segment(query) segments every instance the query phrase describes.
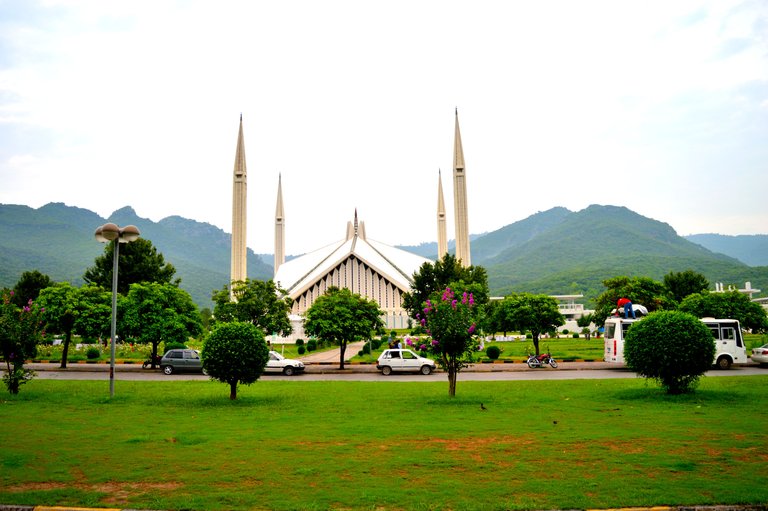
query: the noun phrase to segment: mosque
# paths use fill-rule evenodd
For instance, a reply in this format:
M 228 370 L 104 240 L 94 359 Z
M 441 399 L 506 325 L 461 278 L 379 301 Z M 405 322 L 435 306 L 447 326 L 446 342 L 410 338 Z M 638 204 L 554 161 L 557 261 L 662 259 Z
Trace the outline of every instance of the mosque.
M 424 263 L 433 261 L 367 237 L 364 222 L 358 219 L 356 209 L 352 220 L 347 223 L 343 238 L 289 261 L 285 261 L 285 242 L 286 238 L 281 179 L 279 176 L 275 218 L 274 281 L 278 288 L 284 289 L 293 301 L 291 316 L 294 332 L 289 338 L 276 340 L 286 342 L 303 337 L 302 318 L 307 309 L 330 287 L 346 288 L 357 294 L 377 302 L 384 314 L 382 318 L 386 329 L 408 328 L 408 313 L 403 307 L 403 294 L 409 292 L 413 281 L 412 277 Z M 236 150 L 233 180 L 231 270 L 231 281 L 245 281 L 247 276 L 246 259 L 246 233 L 247 175 L 241 114 Z M 457 111 L 455 111 L 453 176 L 456 252 L 456 258 L 466 267 L 471 265 L 465 168 Z M 448 252 L 445 204 L 442 188 L 442 177 L 438 173 L 437 219 L 438 259 Z

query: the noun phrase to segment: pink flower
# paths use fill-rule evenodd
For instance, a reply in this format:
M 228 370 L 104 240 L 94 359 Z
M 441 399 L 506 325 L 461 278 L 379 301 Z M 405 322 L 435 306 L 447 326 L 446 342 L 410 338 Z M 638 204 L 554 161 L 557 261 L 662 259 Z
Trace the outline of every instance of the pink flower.
M 451 305 L 453 309 L 456 309 L 457 305 L 457 300 L 453 299 L 455 300 L 452 300 Z
M 474 332 L 476 328 L 476 326 L 477 325 L 473 324 L 469 327 L 468 332 L 471 336 Z
M 426 346 L 425 344 L 421 344 L 419 348 L 422 351 L 426 350 Z
M 433 339 L 431 342 L 432 346 L 437 346 L 439 345 L 439 341 Z
M 410 338 L 406 338 L 406 343 L 408 346 L 412 346 L 413 344 Z

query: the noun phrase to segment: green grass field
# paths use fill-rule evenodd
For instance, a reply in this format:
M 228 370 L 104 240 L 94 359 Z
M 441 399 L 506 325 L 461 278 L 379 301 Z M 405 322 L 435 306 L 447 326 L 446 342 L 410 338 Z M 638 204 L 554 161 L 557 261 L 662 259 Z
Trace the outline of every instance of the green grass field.
M 549 381 L 467 382 L 459 378 L 457 398 L 447 397 L 447 383 L 363 382 L 262 381 L 240 388 L 237 401 L 230 402 L 226 385 L 214 382 L 116 382 L 116 397 L 109 400 L 107 382 L 33 380 L 16 396 L 0 396 L 0 429 L 4 432 L 0 460 L 0 504 L 57 505 L 181 510 L 324 509 L 369 510 L 577 509 L 659 505 L 755 504 L 768 502 L 768 447 L 766 443 L 768 376 L 704 378 L 695 394 L 671 397 L 642 379 Z

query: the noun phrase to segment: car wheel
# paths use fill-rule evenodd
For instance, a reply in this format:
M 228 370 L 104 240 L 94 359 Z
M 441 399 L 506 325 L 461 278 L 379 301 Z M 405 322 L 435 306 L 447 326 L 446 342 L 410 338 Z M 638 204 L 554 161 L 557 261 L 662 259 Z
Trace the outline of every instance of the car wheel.
M 721 356 L 717 361 L 717 367 L 720 369 L 728 369 L 730 368 L 732 363 L 729 357 L 725 356 Z
M 420 370 L 421 374 L 426 375 L 427 375 L 431 374 L 432 370 L 432 367 L 428 365 L 423 365 Z
M 392 371 L 392 368 L 389 366 L 383 366 L 382 369 L 382 374 L 386 376 L 390 375 Z
M 170 375 L 174 372 L 174 368 L 172 366 L 168 365 L 167 365 L 163 367 L 163 370 L 164 374 L 169 375 Z
M 283 370 L 283 374 L 287 376 L 292 376 L 294 373 L 294 368 L 291 366 L 286 366 Z

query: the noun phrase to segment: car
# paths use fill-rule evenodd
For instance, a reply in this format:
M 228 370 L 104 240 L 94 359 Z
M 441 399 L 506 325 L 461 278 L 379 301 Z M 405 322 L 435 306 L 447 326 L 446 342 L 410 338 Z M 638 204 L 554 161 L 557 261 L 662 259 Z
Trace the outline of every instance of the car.
M 198 372 L 207 373 L 203 368 L 199 352 L 192 349 L 171 349 L 166 352 L 161 359 L 160 366 L 165 375 L 170 375 L 176 372 Z
M 269 351 L 269 359 L 265 368 L 265 373 L 281 373 L 288 376 L 303 372 L 305 368 L 304 364 L 300 361 L 286 358 L 275 351 Z
M 752 355 L 751 357 L 752 361 L 762 365 L 764 364 L 768 364 L 768 344 L 752 349 Z
M 429 375 L 436 369 L 436 365 L 434 361 L 430 359 L 422 357 L 409 349 L 387 349 L 382 352 L 377 361 L 377 369 L 381 371 L 384 376 L 388 375 L 394 372 L 419 372 L 425 375 Z

